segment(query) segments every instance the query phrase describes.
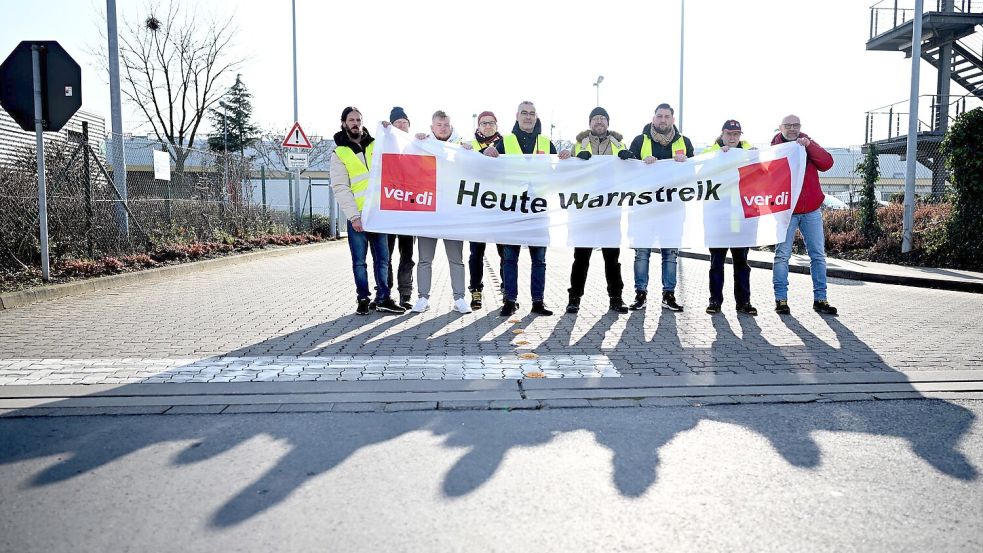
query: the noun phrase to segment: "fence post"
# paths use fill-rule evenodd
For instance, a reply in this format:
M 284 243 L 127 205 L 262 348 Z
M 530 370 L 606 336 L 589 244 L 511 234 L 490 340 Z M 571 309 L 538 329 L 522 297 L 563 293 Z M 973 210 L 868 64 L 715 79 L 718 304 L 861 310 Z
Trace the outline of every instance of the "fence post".
M 312 177 L 308 177 L 308 189 L 309 217 L 309 221 L 310 229 L 313 230 L 314 223 L 313 220 L 313 198 Z
M 94 252 L 92 237 L 92 224 L 93 214 L 92 191 L 89 156 L 90 152 L 89 147 L 89 135 L 88 122 L 82 121 L 82 133 L 83 173 L 86 207 L 86 227 L 85 225 L 87 253 L 89 258 L 93 258 Z
M 295 212 L 293 192 L 293 173 L 289 171 L 288 176 L 288 212 L 292 220 L 295 216 Z
M 265 165 L 261 165 L 261 188 L 262 208 L 264 215 L 266 212 L 267 205 L 266 190 L 266 176 Z

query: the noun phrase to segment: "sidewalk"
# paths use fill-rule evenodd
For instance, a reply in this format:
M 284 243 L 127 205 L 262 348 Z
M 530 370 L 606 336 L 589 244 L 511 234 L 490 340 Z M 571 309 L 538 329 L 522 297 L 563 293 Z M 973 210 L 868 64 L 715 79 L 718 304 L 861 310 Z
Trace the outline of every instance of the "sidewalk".
M 864 261 L 845 260 L 827 257 L 827 273 L 828 277 L 909 286 L 979 293 L 983 293 L 983 273 L 950 269 L 915 267 Z M 774 252 L 753 250 L 749 251 L 749 263 L 752 267 L 771 270 L 773 266 Z M 790 272 L 805 274 L 809 274 L 809 259 L 807 255 L 793 255 L 790 261 Z M 680 251 L 679 256 L 705 260 L 710 260 L 709 249 Z M 728 256 L 728 263 L 732 262 Z

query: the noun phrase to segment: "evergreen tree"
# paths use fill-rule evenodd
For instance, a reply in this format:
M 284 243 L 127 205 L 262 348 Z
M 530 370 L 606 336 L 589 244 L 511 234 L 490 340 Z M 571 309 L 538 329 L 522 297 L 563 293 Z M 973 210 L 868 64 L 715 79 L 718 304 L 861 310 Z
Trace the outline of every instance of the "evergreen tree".
M 209 149 L 218 152 L 230 151 L 242 153 L 245 147 L 249 146 L 259 137 L 260 131 L 251 121 L 252 115 L 251 99 L 252 95 L 241 80 L 241 75 L 237 75 L 236 82 L 230 89 L 218 106 L 210 109 L 210 118 L 212 123 L 213 131 L 208 140 Z
M 861 192 L 859 214 L 859 225 L 861 234 L 869 241 L 875 240 L 880 235 L 881 230 L 876 213 L 878 205 L 875 195 L 875 186 L 879 179 L 879 161 L 877 147 L 873 144 L 869 144 L 864 159 L 857 165 L 857 169 L 863 181 Z

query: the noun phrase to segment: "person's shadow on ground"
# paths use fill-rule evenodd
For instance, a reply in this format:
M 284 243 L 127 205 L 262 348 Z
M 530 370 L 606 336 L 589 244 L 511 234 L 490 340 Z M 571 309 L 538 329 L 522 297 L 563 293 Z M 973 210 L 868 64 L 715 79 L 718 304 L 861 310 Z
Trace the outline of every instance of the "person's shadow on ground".
M 958 448 L 977 418 L 968 409 L 947 401 L 926 401 L 915 410 L 894 402 L 877 411 L 859 402 L 800 407 L 817 411 L 817 417 L 781 417 L 782 411 L 771 407 L 766 417 L 760 410 L 732 407 L 660 409 L 661 415 L 648 415 L 646 409 L 625 409 L 620 417 L 594 417 L 589 410 L 576 417 L 559 417 L 554 411 L 495 413 L 492 425 L 475 423 L 475 415 L 440 411 L 384 414 L 226 415 L 196 419 L 172 416 L 24 419 L 0 419 L 0 465 L 55 456 L 58 460 L 21 484 L 27 488 L 53 485 L 112 464 L 138 451 L 166 442 L 193 441 L 172 462 L 178 466 L 191 465 L 228 452 L 254 437 L 267 436 L 287 443 L 290 449 L 265 473 L 242 488 L 213 514 L 210 524 L 217 527 L 233 527 L 281 503 L 312 478 L 333 470 L 363 448 L 421 430 L 443 438 L 443 446 L 465 451 L 443 477 L 442 491 L 449 498 L 466 496 L 492 479 L 511 450 L 549 444 L 556 436 L 585 430 L 612 453 L 613 485 L 623 496 L 640 497 L 659 481 L 660 452 L 666 444 L 707 420 L 738 425 L 766 438 L 780 456 L 793 466 L 814 470 L 822 465 L 822 452 L 815 439 L 816 432 L 849 432 L 903 438 L 919 457 L 946 476 L 965 481 L 977 480 L 980 472 Z M 785 324 L 804 344 L 797 347 L 771 347 L 775 352 L 799 363 L 806 354 L 837 349 L 866 360 L 873 371 L 893 370 L 836 318 L 823 318 L 837 337 L 838 349 L 823 341 L 793 318 L 784 317 Z M 738 317 L 742 338 L 738 338 L 726 318 L 714 319 L 715 345 L 760 340 L 760 329 L 752 317 Z M 680 348 L 674 315 L 663 313 L 650 343 L 654 350 Z M 575 345 L 597 348 L 616 316 L 601 317 Z M 640 316 L 632 314 L 621 341 L 645 341 Z M 469 323 L 491 333 L 500 325 L 491 315 Z M 708 355 L 707 363 L 729 363 L 728 357 Z M 368 339 L 369 334 L 352 336 L 357 341 Z M 556 337 L 570 341 L 564 329 Z M 731 451 L 706 454 L 735 454 Z

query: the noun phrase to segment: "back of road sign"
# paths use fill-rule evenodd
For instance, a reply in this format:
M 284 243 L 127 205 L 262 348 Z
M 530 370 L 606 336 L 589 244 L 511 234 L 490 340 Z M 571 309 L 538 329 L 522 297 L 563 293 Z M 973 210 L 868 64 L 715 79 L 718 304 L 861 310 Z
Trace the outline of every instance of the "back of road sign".
M 81 74 L 80 65 L 55 41 L 22 41 L 0 66 L 0 104 L 25 131 L 34 131 L 34 102 L 32 46 L 39 45 L 43 127 L 43 131 L 59 131 L 82 105 Z

